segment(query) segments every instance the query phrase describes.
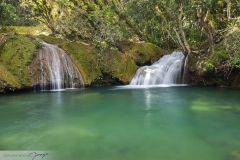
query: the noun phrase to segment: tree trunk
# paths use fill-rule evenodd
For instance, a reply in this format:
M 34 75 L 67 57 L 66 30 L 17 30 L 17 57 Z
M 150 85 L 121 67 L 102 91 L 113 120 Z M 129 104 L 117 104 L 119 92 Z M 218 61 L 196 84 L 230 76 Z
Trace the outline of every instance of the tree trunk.
M 207 35 L 208 39 L 209 48 L 208 52 L 211 54 L 214 54 L 215 50 L 214 52 L 214 30 L 210 24 L 208 22 L 207 18 L 206 18 L 208 14 L 209 11 L 208 10 L 206 14 L 203 14 L 202 10 L 200 8 L 198 11 L 198 15 L 200 26 L 203 28 Z
M 209 50 L 210 54 L 214 54 L 214 38 L 212 29 L 210 25 L 206 22 L 201 20 L 201 24 L 203 27 L 206 33 L 207 33 L 209 45 Z
M 173 29 L 175 33 L 179 44 L 184 51 L 185 51 L 185 47 L 181 39 L 180 35 L 176 29 L 177 28 L 173 28 Z
M 228 21 L 231 20 L 231 7 L 232 3 L 231 5 L 231 0 L 226 0 L 227 6 L 227 19 Z
M 184 16 L 183 15 L 183 6 L 181 2 L 179 9 L 179 13 L 180 12 L 178 20 L 179 20 L 179 29 L 183 42 L 185 50 L 185 52 L 187 52 L 188 56 L 191 52 L 190 46 L 189 44 L 186 38 L 186 37 L 183 27 Z

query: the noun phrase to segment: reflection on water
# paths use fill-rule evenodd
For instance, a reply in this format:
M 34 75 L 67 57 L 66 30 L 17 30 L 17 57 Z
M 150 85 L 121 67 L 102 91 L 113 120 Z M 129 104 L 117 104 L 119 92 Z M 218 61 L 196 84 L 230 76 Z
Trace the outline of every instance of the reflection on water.
M 152 113 L 151 108 L 152 108 L 151 103 L 152 99 L 150 98 L 152 97 L 151 92 L 149 89 L 147 89 L 144 91 L 145 103 L 145 108 L 146 112 L 145 117 L 145 122 L 147 126 L 151 126 L 151 119 L 152 115 L 151 111 Z
M 61 118 L 64 113 L 63 114 L 64 109 L 64 105 L 62 96 L 63 92 L 57 92 L 54 94 L 50 94 L 49 97 L 50 95 L 49 99 L 50 97 L 49 111 L 54 118 L 55 119 L 61 119 Z
M 24 94 L 0 96 L 0 150 L 46 150 L 57 151 L 56 160 L 76 159 L 93 160 L 154 160 L 158 159 L 169 160 L 239 160 L 238 154 L 240 150 L 240 116 L 239 111 L 240 107 L 239 90 L 208 88 L 176 87 L 178 88 L 119 89 L 114 88 L 100 89 L 90 89 L 61 92 L 48 92 L 29 94 Z
M 144 92 L 145 100 L 145 106 L 146 106 L 145 110 L 147 110 L 147 111 L 151 109 L 152 108 L 151 105 L 151 96 L 152 98 L 151 91 L 148 89 L 147 88 Z

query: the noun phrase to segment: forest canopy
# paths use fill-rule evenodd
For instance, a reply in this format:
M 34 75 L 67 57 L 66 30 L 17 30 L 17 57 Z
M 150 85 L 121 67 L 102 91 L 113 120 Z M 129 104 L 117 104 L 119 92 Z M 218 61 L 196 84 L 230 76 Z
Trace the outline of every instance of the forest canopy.
M 164 48 L 180 48 L 187 54 L 202 52 L 203 47 L 209 55 L 215 54 L 215 45 L 221 41 L 226 34 L 234 30 L 239 29 L 240 21 L 240 1 L 236 0 L 205 0 L 201 1 L 195 0 L 80 0 L 0 0 L 0 25 L 30 25 L 45 24 L 52 32 L 52 34 L 57 34 L 72 40 L 77 40 L 81 39 L 93 42 L 100 47 L 118 47 L 119 43 L 130 40 L 147 41 Z

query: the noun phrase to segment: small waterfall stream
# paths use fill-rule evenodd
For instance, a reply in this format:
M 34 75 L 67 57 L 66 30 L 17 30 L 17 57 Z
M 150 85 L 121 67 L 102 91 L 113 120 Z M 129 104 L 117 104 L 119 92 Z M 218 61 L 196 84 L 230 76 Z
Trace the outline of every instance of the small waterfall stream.
M 130 85 L 163 85 L 171 85 L 180 84 L 184 83 L 184 75 L 185 71 L 184 71 L 187 64 L 185 62 L 187 59 L 183 53 L 181 52 L 173 52 L 172 54 L 163 56 L 163 57 L 156 62 L 150 66 L 144 66 L 138 69 L 138 70 L 131 82 Z
M 39 51 L 35 59 L 34 64 L 34 68 L 36 68 L 35 73 L 35 80 L 37 83 L 36 85 L 38 89 L 43 90 L 60 90 L 66 88 L 78 88 L 84 85 L 84 82 L 82 77 L 79 71 L 76 66 L 72 61 L 70 57 L 67 55 L 65 51 L 55 45 L 50 44 L 43 42 L 41 42 L 42 46 L 43 46 Z

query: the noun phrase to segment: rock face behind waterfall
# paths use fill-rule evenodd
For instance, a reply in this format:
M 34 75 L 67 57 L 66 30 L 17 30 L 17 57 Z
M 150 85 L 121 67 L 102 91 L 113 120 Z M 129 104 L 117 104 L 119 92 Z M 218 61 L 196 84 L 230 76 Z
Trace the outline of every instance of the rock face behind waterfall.
M 34 73 L 33 77 L 35 84 L 36 88 L 42 90 L 56 90 L 66 88 L 78 88 L 84 85 L 83 79 L 75 64 L 72 61 L 65 51 L 55 45 L 47 44 L 49 43 L 42 42 L 42 47 L 37 54 L 33 62 Z
M 152 85 L 171 84 L 182 84 L 184 80 L 183 81 L 184 75 L 183 77 L 185 65 L 185 57 L 183 53 L 181 52 L 173 52 L 172 54 L 164 56 L 152 65 L 150 66 L 146 66 L 139 68 L 136 74 L 132 80 L 130 84 L 131 85 Z

